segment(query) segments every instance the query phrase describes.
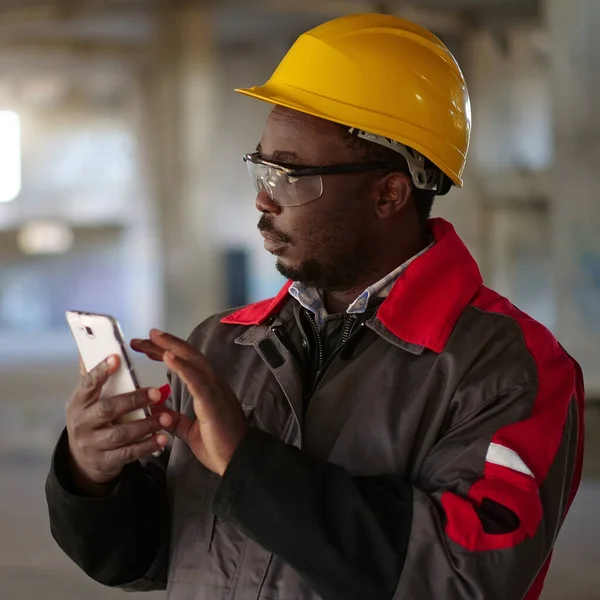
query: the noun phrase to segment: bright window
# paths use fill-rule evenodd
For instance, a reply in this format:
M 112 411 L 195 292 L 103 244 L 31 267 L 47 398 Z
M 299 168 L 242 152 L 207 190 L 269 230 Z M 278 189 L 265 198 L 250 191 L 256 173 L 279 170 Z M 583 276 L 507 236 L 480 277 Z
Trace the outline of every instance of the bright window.
M 0 111 L 0 202 L 8 202 L 14 200 L 19 194 L 21 190 L 21 134 L 20 119 L 18 113 L 11 111 Z

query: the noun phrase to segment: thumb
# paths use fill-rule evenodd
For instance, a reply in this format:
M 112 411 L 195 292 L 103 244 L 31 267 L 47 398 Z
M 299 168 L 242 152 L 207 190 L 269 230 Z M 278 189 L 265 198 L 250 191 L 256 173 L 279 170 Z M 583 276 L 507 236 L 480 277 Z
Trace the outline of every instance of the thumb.
M 164 406 L 153 406 L 151 410 L 153 414 L 168 414 L 171 418 L 171 425 L 163 429 L 185 443 L 189 446 L 189 435 L 194 421 L 185 415 L 181 413 L 168 408 Z
M 87 376 L 87 370 L 85 366 L 82 358 L 80 354 L 79 355 L 79 372 L 82 377 L 84 377 L 86 374 Z

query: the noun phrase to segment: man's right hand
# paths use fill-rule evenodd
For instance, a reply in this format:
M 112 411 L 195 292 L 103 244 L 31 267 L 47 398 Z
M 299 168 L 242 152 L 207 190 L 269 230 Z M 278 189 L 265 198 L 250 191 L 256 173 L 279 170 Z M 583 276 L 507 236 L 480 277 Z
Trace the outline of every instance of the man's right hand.
M 167 413 L 156 414 L 141 420 L 122 423 L 117 422 L 119 418 L 136 409 L 147 407 L 160 400 L 160 391 L 153 389 L 144 389 L 120 396 L 99 399 L 102 387 L 119 367 L 119 356 L 113 356 L 104 361 L 87 374 L 80 363 L 81 379 L 66 408 L 71 473 L 76 487 L 86 494 L 97 496 L 108 493 L 114 481 L 126 465 L 157 452 L 167 444 L 168 439 L 166 435 L 158 432 L 169 428 L 173 418 Z

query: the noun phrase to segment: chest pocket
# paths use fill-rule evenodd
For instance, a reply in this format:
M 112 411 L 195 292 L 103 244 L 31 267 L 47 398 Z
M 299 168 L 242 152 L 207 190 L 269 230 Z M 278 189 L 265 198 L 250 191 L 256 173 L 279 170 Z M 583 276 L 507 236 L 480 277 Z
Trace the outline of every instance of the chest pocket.
M 185 444 L 177 440 L 172 448 L 167 475 L 171 512 L 171 540 L 169 574 L 169 582 L 194 583 L 203 586 L 218 588 L 211 597 L 219 598 L 224 589 L 231 589 L 242 578 L 247 546 L 253 546 L 234 523 L 216 517 L 211 510 L 214 497 L 222 479 L 204 467 Z M 268 369 L 261 360 L 259 364 L 262 368 L 249 372 L 248 377 L 242 382 L 231 381 L 232 387 L 240 400 L 243 411 L 250 424 L 279 437 L 285 437 L 293 418 L 288 402 Z M 194 417 L 192 402 L 188 397 L 182 407 L 182 412 L 191 418 Z
M 221 521 L 211 511 L 212 502 L 221 481 L 220 477 L 208 470 L 200 463 L 187 446 L 177 440 L 173 447 L 167 477 L 170 493 L 171 519 L 171 540 L 169 574 L 169 582 L 196 582 L 211 586 L 223 588 L 229 587 L 235 575 L 245 542 L 245 538 L 233 524 Z M 254 406 L 243 406 L 244 413 L 250 420 L 254 410 Z

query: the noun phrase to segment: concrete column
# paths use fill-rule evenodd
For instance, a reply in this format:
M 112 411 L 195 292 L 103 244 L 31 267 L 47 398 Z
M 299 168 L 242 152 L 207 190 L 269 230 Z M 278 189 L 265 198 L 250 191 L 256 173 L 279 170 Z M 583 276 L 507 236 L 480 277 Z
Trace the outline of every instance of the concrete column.
M 465 33 L 463 42 L 458 54 L 463 72 L 468 85 L 472 104 L 473 128 L 467 164 L 464 174 L 464 189 L 452 189 L 448 196 L 438 197 L 434 204 L 433 214 L 447 219 L 455 226 L 457 231 L 476 259 L 485 275 L 488 270 L 487 243 L 485 227 L 485 208 L 486 193 L 483 185 L 486 169 L 499 168 L 496 162 L 500 157 L 495 142 L 490 145 L 490 140 L 500 139 L 503 134 L 502 115 L 505 105 L 498 96 L 503 78 L 503 65 L 495 47 L 493 39 L 486 32 L 474 29 Z
M 124 260 L 128 263 L 127 296 L 132 315 L 131 329 L 126 332 L 131 337 L 141 337 L 147 335 L 149 327 L 163 327 L 164 303 L 162 245 L 160 236 L 156 234 L 160 229 L 160 220 L 154 185 L 154 166 L 150 161 L 149 147 L 151 139 L 148 129 L 145 111 L 147 90 L 136 80 L 129 106 L 131 126 L 137 137 L 135 162 L 137 179 L 130 187 L 126 214 L 127 226 L 125 241 Z
M 161 15 L 155 51 L 144 80 L 146 115 L 145 125 L 151 163 L 153 167 L 159 222 L 155 235 L 160 236 L 163 255 L 164 307 L 165 317 L 162 326 L 179 336 L 187 336 L 196 324 L 223 308 L 217 252 L 214 237 L 214 225 L 217 203 L 215 196 L 217 171 L 212 152 L 220 143 L 215 124 L 217 86 L 215 72 L 216 50 L 213 35 L 213 14 L 210 8 L 189 7 L 171 7 Z
M 510 156 L 514 166 L 532 172 L 545 170 L 551 166 L 552 158 L 552 133 L 551 98 L 545 47 L 545 33 L 538 28 L 521 26 L 507 32 L 508 54 L 507 60 L 510 73 L 510 85 L 506 87 L 509 94 L 508 102 L 510 107 Z
M 486 172 L 508 169 L 512 163 L 509 149 L 511 145 L 510 114 L 510 68 L 506 51 L 500 40 L 487 29 L 473 29 L 465 37 L 463 54 L 464 62 L 462 66 L 469 88 L 472 104 L 473 129 L 470 150 L 469 163 L 470 167 Z
M 263 240 L 256 228 L 260 215 L 255 206 L 255 190 L 242 159 L 244 153 L 253 152 L 262 135 L 265 123 L 272 108 L 269 104 L 237 94 L 233 89 L 260 85 L 267 81 L 289 48 L 289 43 L 276 37 L 268 40 L 259 40 L 244 47 L 237 45 L 222 48 L 220 58 L 222 67 L 220 77 L 218 120 L 221 125 L 218 147 L 214 156 L 221 173 L 218 192 L 219 208 L 217 231 L 220 244 L 224 247 L 242 248 L 249 252 L 250 264 L 249 301 L 255 301 L 276 295 L 285 280 L 276 271 L 274 257 L 263 248 Z
M 582 365 L 586 379 L 588 396 L 600 397 L 600 369 L 598 359 L 600 354 L 600 160 L 600 38 L 597 33 L 600 26 L 600 2 L 596 0 L 545 0 L 545 8 L 552 55 L 551 66 L 551 87 L 553 95 L 553 110 L 555 158 L 550 190 L 554 216 L 553 229 L 555 244 L 555 267 L 558 312 L 557 332 L 560 340 Z

